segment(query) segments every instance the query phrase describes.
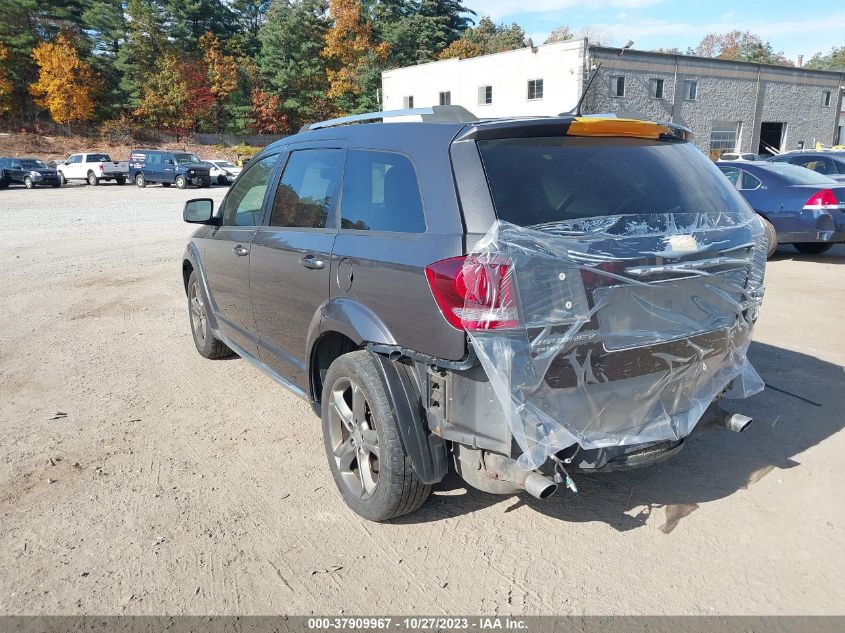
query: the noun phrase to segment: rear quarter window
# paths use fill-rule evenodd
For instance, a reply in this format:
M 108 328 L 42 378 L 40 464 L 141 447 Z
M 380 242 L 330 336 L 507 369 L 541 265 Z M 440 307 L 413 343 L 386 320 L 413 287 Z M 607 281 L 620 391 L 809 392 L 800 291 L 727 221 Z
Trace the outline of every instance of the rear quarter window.
M 669 142 L 613 137 L 591 138 L 563 137 L 544 137 L 539 138 L 479 140 L 479 147 L 498 218 L 514 224 L 528 226 L 598 216 L 634 214 L 727 212 L 749 213 L 741 197 L 722 174 L 697 147 L 687 142 Z
M 416 170 L 408 157 L 395 152 L 350 149 L 347 153 L 341 200 L 341 228 L 351 230 L 385 231 L 407 233 L 423 233 L 426 225 Z

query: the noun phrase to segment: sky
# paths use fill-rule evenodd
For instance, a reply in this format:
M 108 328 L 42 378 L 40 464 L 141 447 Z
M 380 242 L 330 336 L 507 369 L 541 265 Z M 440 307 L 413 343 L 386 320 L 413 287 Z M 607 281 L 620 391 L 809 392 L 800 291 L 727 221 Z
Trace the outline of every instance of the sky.
M 815 0 L 616 0 L 465 0 L 464 4 L 479 15 L 488 15 L 498 22 L 518 22 L 537 45 L 557 26 L 567 25 L 574 30 L 590 26 L 604 44 L 618 47 L 633 39 L 635 49 L 678 48 L 684 51 L 690 46 L 694 47 L 707 33 L 737 30 L 754 32 L 793 61 L 801 54 L 806 62 L 815 52 L 827 52 L 834 46 L 845 46 L 845 5 L 836 2 Z

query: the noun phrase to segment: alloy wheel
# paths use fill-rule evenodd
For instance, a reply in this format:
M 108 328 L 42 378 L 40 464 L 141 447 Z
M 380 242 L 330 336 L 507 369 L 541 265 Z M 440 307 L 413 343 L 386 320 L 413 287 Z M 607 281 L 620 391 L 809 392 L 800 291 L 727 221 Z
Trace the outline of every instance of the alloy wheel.
M 362 499 L 369 499 L 375 493 L 378 482 L 380 449 L 378 435 L 370 406 L 363 389 L 355 382 L 347 377 L 342 377 L 335 382 L 330 392 L 328 432 L 331 450 L 343 484 L 351 493 Z
M 202 345 L 205 343 L 208 331 L 208 321 L 206 308 L 201 291 L 198 286 L 198 282 L 195 280 L 191 287 L 189 297 L 190 315 L 191 325 L 198 342 Z

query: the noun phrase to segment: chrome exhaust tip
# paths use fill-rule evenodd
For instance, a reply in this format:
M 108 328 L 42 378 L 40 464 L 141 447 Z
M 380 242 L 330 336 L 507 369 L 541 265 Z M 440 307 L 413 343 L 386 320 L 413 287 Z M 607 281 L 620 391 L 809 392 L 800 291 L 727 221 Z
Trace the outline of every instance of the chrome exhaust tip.
M 545 500 L 554 494 L 558 488 L 558 484 L 546 477 L 535 472 L 532 472 L 527 475 L 523 484 L 525 491 L 540 500 Z
M 722 426 L 734 432 L 742 432 L 749 428 L 753 421 L 753 419 L 747 416 L 736 413 L 725 415 L 721 420 L 721 426 Z

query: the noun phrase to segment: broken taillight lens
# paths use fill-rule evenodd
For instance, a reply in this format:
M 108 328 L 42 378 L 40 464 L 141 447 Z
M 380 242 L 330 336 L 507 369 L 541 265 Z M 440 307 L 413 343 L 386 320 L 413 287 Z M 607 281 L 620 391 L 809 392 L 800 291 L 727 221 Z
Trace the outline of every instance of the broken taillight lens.
M 426 267 L 426 276 L 433 295 L 442 314 L 454 328 L 472 331 L 479 330 L 512 328 L 519 325 L 519 320 L 514 287 L 512 262 L 507 258 L 483 260 L 473 257 L 460 256 L 436 262 Z

